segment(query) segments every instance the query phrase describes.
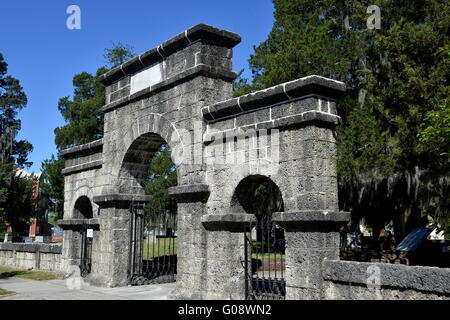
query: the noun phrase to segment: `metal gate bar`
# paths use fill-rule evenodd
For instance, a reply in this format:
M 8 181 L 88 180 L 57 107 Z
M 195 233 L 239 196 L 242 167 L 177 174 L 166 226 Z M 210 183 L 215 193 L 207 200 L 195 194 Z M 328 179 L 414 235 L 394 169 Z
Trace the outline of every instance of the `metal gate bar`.
M 91 272 L 92 260 L 92 238 L 88 237 L 87 231 L 88 227 L 86 223 L 83 223 L 81 229 L 81 244 L 80 267 L 80 275 L 81 277 L 85 277 Z
M 247 300 L 280 300 L 285 299 L 285 283 L 284 272 L 285 265 L 284 261 L 285 257 L 284 247 L 285 249 L 284 231 L 271 221 L 270 217 L 259 217 L 256 222 L 250 223 L 244 234 L 245 242 L 244 251 L 245 257 L 244 261 L 245 273 L 245 288 Z
M 177 221 L 176 212 L 176 203 L 171 201 L 168 205 L 146 207 L 142 204 L 132 204 L 131 209 L 132 216 L 131 235 L 131 251 L 130 255 L 131 267 L 130 283 L 133 285 L 140 285 L 154 283 L 164 283 L 176 281 L 176 269 L 177 263 L 176 250 L 177 246 L 176 225 Z

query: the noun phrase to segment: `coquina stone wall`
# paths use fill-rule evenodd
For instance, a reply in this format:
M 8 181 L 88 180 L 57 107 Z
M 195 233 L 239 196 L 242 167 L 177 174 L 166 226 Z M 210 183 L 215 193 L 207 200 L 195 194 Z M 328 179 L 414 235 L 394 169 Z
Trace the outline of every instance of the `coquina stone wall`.
M 324 281 L 323 298 L 337 300 L 431 300 L 450 299 L 450 269 L 444 268 L 398 265 L 393 264 L 340 261 L 334 261 L 324 260 L 323 277 Z
M 45 244 L 35 243 L 31 244 L 23 243 L 0 243 L 0 266 L 26 270 L 30 269 L 59 272 L 61 269 L 61 250 L 62 246 L 59 244 Z

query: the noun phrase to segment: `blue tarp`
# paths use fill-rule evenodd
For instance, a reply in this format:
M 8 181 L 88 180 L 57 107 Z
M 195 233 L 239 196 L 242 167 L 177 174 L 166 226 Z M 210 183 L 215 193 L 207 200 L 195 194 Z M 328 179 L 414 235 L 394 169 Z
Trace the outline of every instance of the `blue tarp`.
M 433 228 L 415 228 L 412 232 L 405 237 L 401 243 L 397 246 L 396 250 L 402 251 L 406 251 L 408 252 L 416 250 L 423 241 L 430 235 L 433 230 Z

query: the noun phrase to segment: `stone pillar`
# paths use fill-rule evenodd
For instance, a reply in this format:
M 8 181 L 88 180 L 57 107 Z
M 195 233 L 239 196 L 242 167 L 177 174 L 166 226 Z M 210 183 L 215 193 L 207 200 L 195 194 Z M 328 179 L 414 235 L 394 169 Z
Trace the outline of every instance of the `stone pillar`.
M 169 298 L 174 299 L 202 299 L 206 284 L 206 268 L 207 264 L 206 249 L 206 232 L 201 223 L 201 218 L 206 212 L 206 202 L 210 193 L 208 186 L 203 184 L 196 184 L 194 185 L 186 185 L 169 188 L 169 193 L 177 202 L 177 274 L 176 287 L 171 293 Z
M 149 196 L 141 195 L 112 194 L 108 195 L 94 197 L 94 202 L 98 204 L 100 208 L 100 227 L 101 231 L 100 238 L 100 259 L 98 259 L 96 269 L 98 273 L 91 275 L 91 283 L 100 286 L 115 287 L 128 285 L 130 276 L 131 238 L 131 212 L 130 207 L 132 203 L 137 204 L 145 203 L 149 201 Z
M 94 218 L 92 219 L 68 219 L 58 220 L 57 223 L 63 230 L 63 243 L 61 259 L 61 275 L 64 276 L 73 271 L 74 267 L 80 267 L 82 236 L 81 230 L 83 224 L 87 224 L 91 228 L 95 230 L 95 234 L 99 232 L 99 218 Z M 94 250 L 96 243 L 93 243 L 93 253 L 92 251 L 93 261 L 97 251 Z M 94 237 L 94 241 L 96 241 L 96 237 Z
M 245 244 L 244 233 L 247 226 L 256 221 L 256 217 L 252 214 L 240 213 L 235 213 L 231 214 L 216 214 L 203 216 L 202 223 L 208 231 L 208 243 L 207 252 L 208 256 L 207 283 L 204 299 L 218 299 L 245 300 L 245 271 L 243 263 L 244 259 L 244 248 Z
M 324 259 L 330 259 L 334 260 L 339 259 L 339 249 L 340 243 L 339 228 L 350 220 L 350 214 L 346 212 L 310 211 L 305 210 L 294 212 L 278 212 L 273 215 L 273 221 L 285 229 L 286 249 L 285 247 L 286 261 L 286 299 L 291 300 L 297 300 L 324 299 L 322 287 L 323 280 L 322 271 L 322 263 Z

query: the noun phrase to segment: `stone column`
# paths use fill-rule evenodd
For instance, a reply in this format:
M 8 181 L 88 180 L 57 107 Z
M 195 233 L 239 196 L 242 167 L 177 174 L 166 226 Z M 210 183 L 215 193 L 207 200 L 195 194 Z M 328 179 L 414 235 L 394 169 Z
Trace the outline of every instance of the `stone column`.
M 99 218 L 94 218 L 92 219 L 68 219 L 58 220 L 57 223 L 63 230 L 63 243 L 61 259 L 61 276 L 67 276 L 69 272 L 73 272 L 73 266 L 78 267 L 80 266 L 82 237 L 81 230 L 83 224 L 87 224 L 89 228 L 95 229 L 95 232 L 99 232 Z M 97 252 L 93 250 L 93 260 Z M 94 250 L 94 243 L 93 248 Z
M 202 222 L 208 232 L 208 256 L 207 283 L 205 295 L 205 299 L 218 299 L 245 300 L 245 286 L 244 251 L 245 241 L 244 236 L 244 232 L 251 222 L 255 222 L 256 218 L 253 214 L 239 213 L 234 213 L 230 214 L 216 214 L 203 216 Z
M 91 283 L 102 286 L 113 287 L 124 286 L 128 285 L 130 278 L 131 237 L 131 214 L 130 207 L 132 203 L 137 204 L 145 203 L 149 201 L 149 196 L 141 195 L 111 194 L 102 196 L 94 197 L 94 202 L 98 204 L 100 208 L 100 228 L 101 232 L 100 237 L 100 253 L 101 259 L 98 259 L 97 274 L 91 276 Z
M 324 299 L 324 295 L 322 289 L 323 278 L 322 273 L 322 263 L 324 259 L 339 259 L 339 249 L 340 243 L 339 228 L 350 220 L 350 214 L 346 212 L 330 212 L 321 210 L 313 211 L 305 211 L 287 212 L 278 212 L 273 215 L 273 221 L 285 229 L 286 248 L 285 252 L 286 256 L 286 299 L 291 300 L 297 300 Z
M 210 194 L 209 187 L 203 184 L 197 184 L 193 185 L 186 185 L 169 188 L 169 193 L 177 202 L 177 274 L 176 287 L 171 293 L 169 298 L 174 299 L 202 299 L 206 283 L 206 232 L 201 223 L 201 218 L 206 212 L 206 202 Z

